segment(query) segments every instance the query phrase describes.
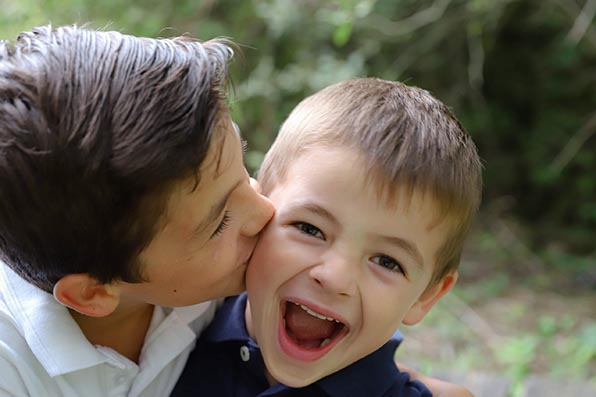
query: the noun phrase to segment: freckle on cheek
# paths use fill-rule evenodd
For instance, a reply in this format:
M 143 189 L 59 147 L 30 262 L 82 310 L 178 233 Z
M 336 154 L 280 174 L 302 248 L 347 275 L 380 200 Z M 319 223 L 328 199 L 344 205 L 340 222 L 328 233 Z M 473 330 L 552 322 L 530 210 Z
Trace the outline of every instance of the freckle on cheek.
M 178 291 L 175 289 L 172 291 L 175 293 Z

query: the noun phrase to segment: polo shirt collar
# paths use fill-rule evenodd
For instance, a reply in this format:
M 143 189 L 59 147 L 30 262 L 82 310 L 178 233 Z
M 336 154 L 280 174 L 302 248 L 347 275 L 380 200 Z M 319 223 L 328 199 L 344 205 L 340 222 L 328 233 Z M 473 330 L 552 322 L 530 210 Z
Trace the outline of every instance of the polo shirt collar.
M 227 315 L 216 315 L 210 326 L 201 336 L 201 338 L 211 343 L 217 343 L 234 341 L 255 343 L 249 335 L 246 327 L 245 316 L 245 310 L 247 302 L 247 293 L 245 292 L 238 296 L 227 298 L 219 311 Z
M 384 395 L 384 392 L 394 385 L 401 375 L 408 376 L 399 373 L 393 359 L 395 352 L 401 341 L 401 333 L 398 338 L 393 338 L 388 342 L 372 353 L 346 367 L 339 371 L 317 381 L 316 384 L 330 396 L 359 396 L 372 395 L 377 396 Z
M 127 368 L 136 369 L 137 365 L 108 347 L 95 346 L 90 343 L 66 307 L 56 301 L 52 295 L 27 282 L 11 270 L 7 265 L 0 261 L 0 295 L 6 304 L 4 309 L 0 306 L 0 311 L 5 310 L 11 317 L 33 353 L 49 375 L 53 377 L 107 363 L 113 366 L 123 369 Z M 163 308 L 156 306 L 141 354 L 141 366 L 154 368 L 144 368 L 150 372 L 157 372 L 162 369 L 153 363 L 144 363 L 143 354 L 159 355 L 163 363 L 168 356 L 171 360 L 182 350 L 195 341 L 196 334 L 191 324 L 216 307 L 209 302 L 205 302 L 200 304 L 177 308 Z M 164 339 L 170 342 L 164 344 Z

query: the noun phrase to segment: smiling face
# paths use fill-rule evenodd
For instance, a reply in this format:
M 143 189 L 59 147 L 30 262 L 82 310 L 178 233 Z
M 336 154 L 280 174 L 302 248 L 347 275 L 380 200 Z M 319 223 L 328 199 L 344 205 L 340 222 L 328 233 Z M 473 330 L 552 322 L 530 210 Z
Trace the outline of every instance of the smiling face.
M 244 278 L 247 264 L 256 243 L 257 235 L 272 216 L 273 208 L 269 200 L 258 193 L 251 186 L 248 174 L 243 164 L 241 138 L 228 117 L 218 122 L 219 138 L 214 140 L 200 171 L 200 183 L 195 187 L 195 178 L 191 177 L 175 186 L 169 198 L 164 218 L 164 224 L 140 255 L 144 276 L 148 281 L 141 283 L 119 283 L 124 299 L 168 306 L 180 306 L 194 304 L 216 298 L 236 294 L 244 290 Z
M 365 184 L 364 164 L 353 151 L 343 148 L 313 147 L 293 163 L 283 181 L 272 189 L 270 197 L 276 208 L 276 215 L 261 236 L 247 272 L 247 286 L 250 302 L 246 312 L 249 332 L 260 344 L 268 371 L 278 381 L 292 387 L 301 387 L 339 370 L 379 348 L 388 340 L 401 323 L 413 324 L 421 320 L 429 309 L 455 283 L 456 275 L 452 274 L 427 290 L 434 268 L 435 254 L 446 238 L 449 228 L 445 221 L 437 225 L 434 202 L 417 194 L 388 207 L 379 199 L 373 186 Z

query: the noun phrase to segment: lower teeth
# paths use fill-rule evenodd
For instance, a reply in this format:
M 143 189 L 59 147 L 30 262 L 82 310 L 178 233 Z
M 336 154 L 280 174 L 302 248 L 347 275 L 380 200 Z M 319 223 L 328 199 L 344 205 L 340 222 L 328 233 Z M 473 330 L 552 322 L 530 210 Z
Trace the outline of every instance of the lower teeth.
M 329 338 L 325 338 L 321 344 L 320 346 L 321 348 L 327 345 L 331 342 L 331 339 Z

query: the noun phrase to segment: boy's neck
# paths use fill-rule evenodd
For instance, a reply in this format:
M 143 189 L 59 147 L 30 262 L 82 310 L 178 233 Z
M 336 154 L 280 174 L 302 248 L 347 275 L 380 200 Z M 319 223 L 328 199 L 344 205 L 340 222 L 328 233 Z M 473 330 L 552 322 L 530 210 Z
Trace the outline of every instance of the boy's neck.
M 84 334 L 91 344 L 95 345 L 99 345 L 111 348 L 132 361 L 138 364 L 139 357 L 143 346 L 145 337 L 150 325 L 153 313 L 154 306 L 146 303 L 133 306 L 120 306 L 110 315 L 103 317 L 90 317 L 69 309 L 70 314 L 77 323 Z

